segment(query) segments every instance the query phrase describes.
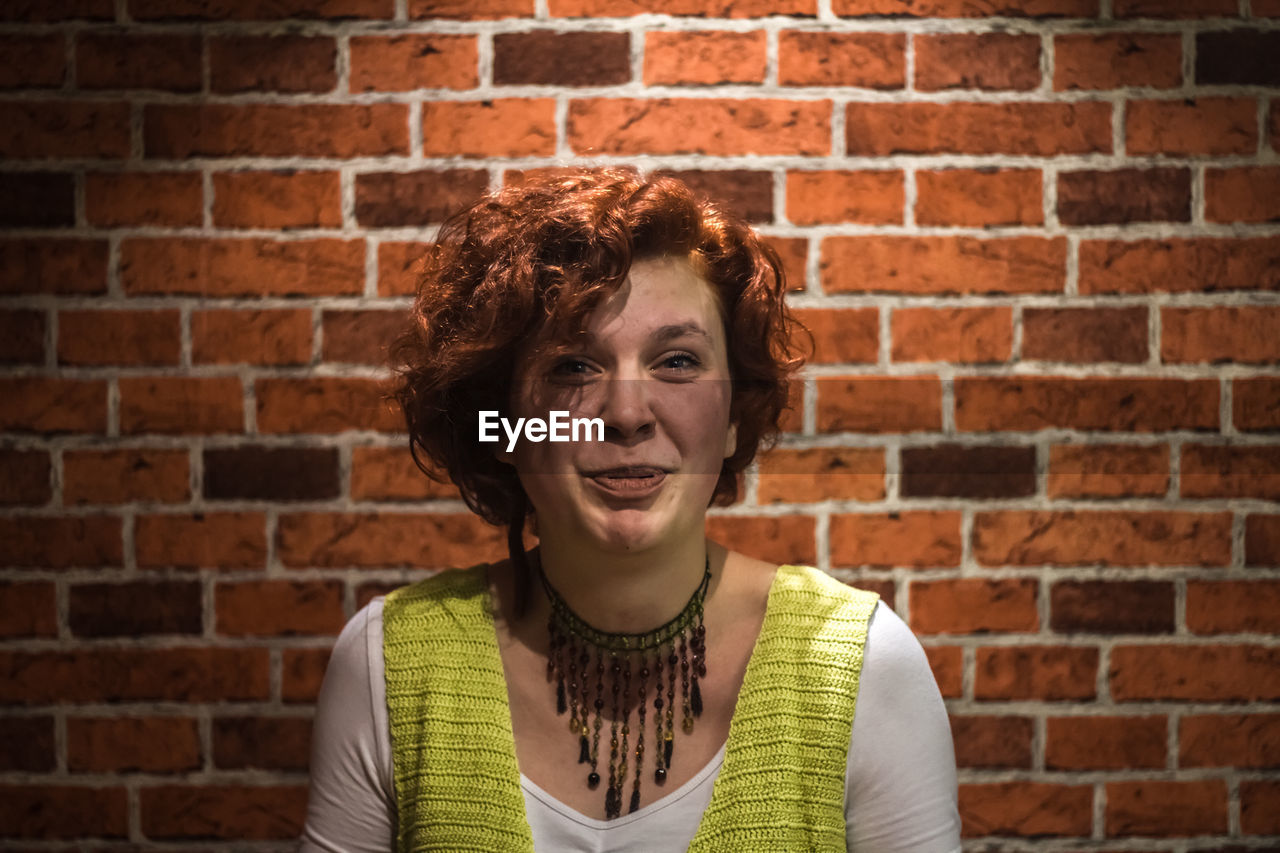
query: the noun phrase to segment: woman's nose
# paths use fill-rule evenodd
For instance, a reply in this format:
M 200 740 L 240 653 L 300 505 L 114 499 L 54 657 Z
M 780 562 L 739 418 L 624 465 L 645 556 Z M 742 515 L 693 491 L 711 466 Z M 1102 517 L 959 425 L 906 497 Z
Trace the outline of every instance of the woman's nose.
M 611 435 L 624 440 L 651 432 L 654 426 L 654 416 L 651 405 L 649 382 L 642 379 L 631 379 L 613 378 L 605 381 L 603 408 L 600 414 L 605 426 L 606 438 Z

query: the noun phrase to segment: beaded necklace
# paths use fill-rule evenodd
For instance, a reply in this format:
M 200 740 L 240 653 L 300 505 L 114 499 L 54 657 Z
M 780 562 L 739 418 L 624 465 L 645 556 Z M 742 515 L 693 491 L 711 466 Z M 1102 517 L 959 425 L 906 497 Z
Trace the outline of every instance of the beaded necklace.
M 673 757 L 676 680 L 680 682 L 683 733 L 690 734 L 703 709 L 698 681 L 706 675 L 703 606 L 711 575 L 708 556 L 702 581 L 679 614 L 654 630 L 637 634 L 605 632 L 591 626 L 574 613 L 539 568 L 538 573 L 551 605 L 548 627 L 550 644 L 546 677 L 556 685 L 557 714 L 569 713 L 569 729 L 579 736 L 579 763 L 590 765 L 586 782 L 593 791 L 600 785 L 599 744 L 607 692 L 611 698 L 612 720 L 608 753 L 608 782 L 605 798 L 606 818 L 619 817 L 628 770 L 630 719 L 634 709 L 637 716 L 634 777 L 628 812 L 635 812 L 640 806 L 641 775 L 645 756 L 646 713 L 651 675 L 656 687 L 652 701 L 657 748 L 653 749 L 655 784 L 663 785 Z M 638 678 L 638 687 L 633 688 L 633 677 Z

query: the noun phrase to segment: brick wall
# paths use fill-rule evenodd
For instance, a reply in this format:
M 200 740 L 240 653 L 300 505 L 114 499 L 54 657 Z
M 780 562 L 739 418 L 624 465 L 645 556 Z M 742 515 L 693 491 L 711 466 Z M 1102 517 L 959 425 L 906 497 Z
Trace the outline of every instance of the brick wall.
M 304 809 L 311 708 L 335 632 L 369 597 L 437 568 L 499 556 L 501 539 L 410 468 L 398 419 L 380 400 L 381 350 L 409 299 L 414 261 L 446 210 L 523 172 L 570 163 L 628 163 L 680 174 L 747 213 L 784 253 L 819 349 L 785 443 L 748 476 L 745 501 L 712 518 L 713 533 L 760 557 L 811 563 L 880 591 L 920 634 L 953 717 L 967 850 L 1265 850 L 1280 844 L 1280 82 L 1280 2 L 1266 0 L 452 0 L 15 0 L 0 12 L 0 566 L 0 849 L 131 850 L 289 850 Z

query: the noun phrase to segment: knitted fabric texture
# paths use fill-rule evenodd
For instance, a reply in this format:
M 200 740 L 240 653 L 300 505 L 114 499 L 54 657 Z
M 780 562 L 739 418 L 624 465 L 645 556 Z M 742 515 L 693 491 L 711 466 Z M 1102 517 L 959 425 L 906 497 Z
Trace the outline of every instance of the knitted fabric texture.
M 853 589 L 813 568 L 783 565 L 771 586 L 764 622 L 749 662 L 730 726 L 724 761 L 709 804 L 689 849 L 693 853 L 741 853 L 745 850 L 845 851 L 844 790 L 847 753 L 868 624 L 878 597 L 874 593 Z M 445 573 L 388 595 L 384 609 L 384 648 L 398 818 L 397 850 L 533 851 L 532 837 L 525 814 L 505 685 L 483 566 Z

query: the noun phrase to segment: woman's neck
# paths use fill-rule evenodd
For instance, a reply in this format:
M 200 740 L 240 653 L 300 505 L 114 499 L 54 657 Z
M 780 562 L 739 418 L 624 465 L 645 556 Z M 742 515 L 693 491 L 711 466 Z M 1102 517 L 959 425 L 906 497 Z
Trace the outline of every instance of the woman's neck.
M 577 616 L 599 630 L 610 632 L 640 633 L 662 625 L 680 612 L 698 586 L 709 561 L 712 577 L 707 595 L 716 587 L 727 551 L 720 546 L 702 537 L 639 553 L 622 555 L 598 552 L 588 548 L 567 546 L 554 540 L 542 540 L 536 557 L 551 584 Z M 549 605 L 535 580 L 532 586 L 535 603 L 531 615 L 545 623 Z

